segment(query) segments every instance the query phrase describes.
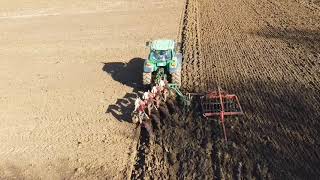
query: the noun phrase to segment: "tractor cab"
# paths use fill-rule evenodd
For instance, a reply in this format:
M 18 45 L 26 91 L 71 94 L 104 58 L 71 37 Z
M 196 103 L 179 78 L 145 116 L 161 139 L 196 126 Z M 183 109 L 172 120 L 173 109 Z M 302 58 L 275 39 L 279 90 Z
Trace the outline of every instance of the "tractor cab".
M 151 50 L 149 59 L 153 61 L 160 62 L 168 61 L 172 59 L 172 50 Z
M 152 42 L 151 45 L 149 44 L 150 49 L 149 60 L 154 61 L 167 61 L 172 60 L 172 58 L 175 53 L 175 42 L 172 40 L 156 40 Z

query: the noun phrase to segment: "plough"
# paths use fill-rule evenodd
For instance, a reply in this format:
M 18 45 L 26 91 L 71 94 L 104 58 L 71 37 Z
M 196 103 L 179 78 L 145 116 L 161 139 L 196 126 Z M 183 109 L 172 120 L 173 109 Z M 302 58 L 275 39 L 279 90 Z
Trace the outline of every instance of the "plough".
M 223 91 L 219 86 L 217 91 L 211 91 L 207 93 L 187 93 L 184 95 L 180 90 L 176 84 L 172 84 L 168 83 L 164 80 L 159 80 L 157 84 L 153 86 L 151 92 L 145 92 L 142 99 L 137 98 L 135 102 L 135 108 L 132 114 L 133 116 L 133 122 L 139 123 L 143 124 L 152 136 L 152 129 L 150 124 L 150 117 L 152 108 L 158 109 L 161 102 L 166 102 L 168 97 L 172 97 L 176 98 L 179 103 L 184 109 L 189 110 L 193 103 L 192 99 L 200 99 L 201 115 L 207 119 L 219 118 L 222 126 L 225 141 L 227 141 L 226 131 L 224 121 L 225 123 L 225 116 L 234 116 L 243 114 L 242 108 L 240 104 L 237 96 L 233 94 L 229 94 L 225 91 Z M 197 96 L 197 98 L 193 97 Z
M 159 109 L 161 102 L 166 102 L 168 97 L 170 96 L 175 99 L 183 106 L 184 110 L 190 110 L 195 99 L 200 100 L 202 115 L 207 119 L 211 119 L 216 117 L 220 117 L 220 121 L 223 129 L 225 141 L 227 141 L 226 131 L 224 123 L 225 119 L 225 116 L 241 115 L 243 112 L 238 99 L 236 95 L 230 94 L 224 91 L 219 86 L 217 91 L 213 91 L 201 94 L 197 93 L 189 93 L 183 94 L 180 90 L 181 80 L 182 55 L 179 51 L 180 44 L 172 40 L 157 40 L 145 43 L 150 50 L 149 57 L 145 60 L 143 70 L 143 85 L 148 86 L 154 85 L 150 91 L 144 93 L 142 99 L 137 98 L 135 102 L 135 108 L 132 114 L 133 122 L 142 124 L 148 131 L 151 137 L 153 135 L 150 116 L 153 109 Z

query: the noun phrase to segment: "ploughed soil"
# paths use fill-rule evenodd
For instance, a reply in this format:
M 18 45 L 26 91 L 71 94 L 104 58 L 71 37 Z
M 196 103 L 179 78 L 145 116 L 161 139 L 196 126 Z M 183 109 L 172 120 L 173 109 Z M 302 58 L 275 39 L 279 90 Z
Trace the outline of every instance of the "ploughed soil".
M 319 2 L 315 2 L 299 0 L 286 0 L 282 1 L 268 0 L 257 1 L 253 0 L 188 0 L 186 4 L 182 32 L 182 51 L 184 55 L 183 68 L 183 92 L 205 92 L 211 90 L 217 90 L 219 86 L 223 89 L 238 96 L 244 112 L 243 116 L 226 118 L 226 128 L 228 141 L 224 142 L 220 124 L 218 119 L 212 119 L 208 120 L 201 117 L 196 102 L 191 110 L 186 112 L 175 103 L 163 104 L 161 112 L 155 112 L 153 116 L 155 139 L 150 139 L 146 130 L 142 128 L 136 161 L 131 178 L 136 179 L 142 178 L 151 179 L 252 179 L 317 179 L 320 175 L 320 149 L 319 145 L 320 111 L 320 18 Z M 160 118 L 160 124 L 155 123 Z

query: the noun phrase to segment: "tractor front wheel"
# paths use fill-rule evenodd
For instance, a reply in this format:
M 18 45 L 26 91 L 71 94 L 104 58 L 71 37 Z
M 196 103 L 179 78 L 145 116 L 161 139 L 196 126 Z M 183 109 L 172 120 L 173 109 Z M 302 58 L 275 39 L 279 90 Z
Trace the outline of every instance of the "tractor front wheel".
M 143 85 L 147 86 L 151 85 L 152 79 L 152 73 L 145 73 L 144 71 L 143 76 Z
M 171 76 L 172 83 L 178 85 L 176 86 L 181 87 L 181 72 L 174 72 L 176 73 L 172 73 Z

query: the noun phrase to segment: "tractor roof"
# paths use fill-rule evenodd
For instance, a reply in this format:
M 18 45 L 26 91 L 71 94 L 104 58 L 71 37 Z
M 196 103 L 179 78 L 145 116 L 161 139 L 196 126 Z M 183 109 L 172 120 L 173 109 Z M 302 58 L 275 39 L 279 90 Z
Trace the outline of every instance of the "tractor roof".
M 174 49 L 175 42 L 173 41 L 175 40 L 160 39 L 159 40 L 155 40 L 152 42 L 151 49 L 156 50 L 165 50 Z

